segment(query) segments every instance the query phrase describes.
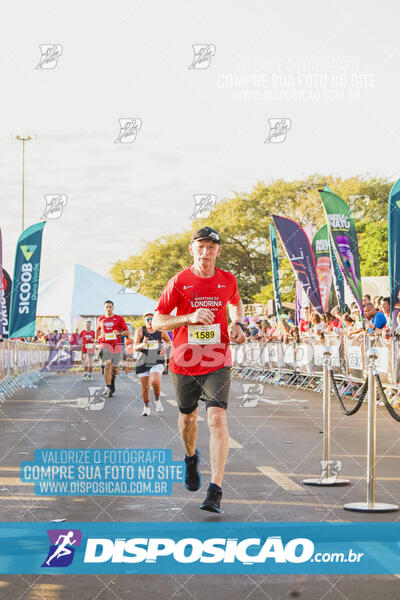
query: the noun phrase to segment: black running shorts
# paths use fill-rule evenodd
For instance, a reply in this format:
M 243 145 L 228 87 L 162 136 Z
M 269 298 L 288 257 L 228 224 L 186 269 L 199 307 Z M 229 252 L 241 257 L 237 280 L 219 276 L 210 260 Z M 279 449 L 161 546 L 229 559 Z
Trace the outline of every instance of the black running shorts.
M 192 413 L 197 408 L 199 399 L 205 401 L 206 407 L 215 406 L 227 409 L 231 378 L 231 367 L 227 366 L 214 371 L 208 374 L 195 376 L 172 373 L 178 406 L 181 413 L 188 414 Z
M 112 366 L 118 366 L 119 362 L 121 361 L 123 356 L 123 352 L 122 351 L 118 352 L 112 352 L 109 348 L 104 346 L 101 350 L 100 355 L 103 362 L 110 360 L 111 360 L 112 364 Z

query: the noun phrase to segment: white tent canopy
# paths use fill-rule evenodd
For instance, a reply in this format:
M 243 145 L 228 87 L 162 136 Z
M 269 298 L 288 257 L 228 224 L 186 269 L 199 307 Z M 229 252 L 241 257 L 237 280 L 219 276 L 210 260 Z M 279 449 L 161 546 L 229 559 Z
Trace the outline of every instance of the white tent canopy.
M 77 317 L 88 316 L 96 317 L 104 314 L 104 300 L 110 300 L 114 301 L 115 313 L 122 315 L 139 316 L 149 311 L 154 311 L 157 302 L 138 293 L 123 293 L 123 286 L 79 264 L 75 264 L 55 277 L 40 284 L 37 311 L 37 317 L 56 316 L 64 321 L 66 328 L 73 329 L 74 321 Z

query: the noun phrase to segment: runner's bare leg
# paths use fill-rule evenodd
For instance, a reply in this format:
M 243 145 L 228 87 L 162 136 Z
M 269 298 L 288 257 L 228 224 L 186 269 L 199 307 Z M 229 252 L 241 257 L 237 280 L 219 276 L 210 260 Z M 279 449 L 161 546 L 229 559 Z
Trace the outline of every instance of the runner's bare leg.
M 192 413 L 188 414 L 179 413 L 178 423 L 178 427 L 181 435 L 181 437 L 187 456 L 194 456 L 196 448 L 197 432 L 197 423 L 198 409 L 196 408 Z
M 227 425 L 226 410 L 219 407 L 212 406 L 207 409 L 207 415 L 210 434 L 210 450 L 211 472 L 211 482 L 221 487 L 224 473 L 225 465 L 227 460 L 229 448 L 229 435 Z
M 161 386 L 161 375 L 158 373 L 151 373 L 150 378 L 150 380 L 155 396 L 159 397 L 160 396 Z
M 107 386 L 110 386 L 111 384 L 112 372 L 112 364 L 111 360 L 106 360 L 104 363 L 105 366 L 104 371 L 105 382 Z
M 148 405 L 150 398 L 150 376 L 140 377 L 141 389 L 143 401 L 146 405 Z

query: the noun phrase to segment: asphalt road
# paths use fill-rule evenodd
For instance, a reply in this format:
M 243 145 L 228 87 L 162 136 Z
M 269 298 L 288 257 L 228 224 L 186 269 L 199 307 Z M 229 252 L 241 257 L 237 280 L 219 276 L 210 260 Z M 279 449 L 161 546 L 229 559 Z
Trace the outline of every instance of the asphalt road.
M 22 485 L 19 478 L 20 461 L 32 459 L 36 448 L 171 448 L 175 460 L 184 459 L 177 428 L 177 412 L 170 376 L 162 376 L 164 413 L 143 417 L 139 383 L 135 376 L 122 374 L 118 379 L 116 397 L 107 400 L 102 410 L 84 410 L 88 386 L 102 386 L 101 374 L 96 374 L 94 383 L 86 383 L 76 374 L 52 375 L 35 390 L 23 390 L 0 407 L 0 521 L 47 522 L 57 518 L 69 521 L 155 521 L 182 522 L 247 521 L 355 521 L 399 521 L 400 513 L 373 514 L 349 512 L 343 509 L 343 503 L 364 500 L 366 495 L 366 405 L 353 417 L 344 416 L 332 398 L 332 458 L 342 461 L 341 475 L 351 480 L 347 487 L 311 487 L 301 484 L 304 477 L 320 476 L 322 452 L 322 397 L 314 393 L 265 385 L 257 407 L 240 408 L 243 395 L 242 382 L 234 379 L 231 389 L 229 426 L 231 445 L 224 484 L 223 514 L 218 516 L 199 510 L 209 479 L 208 431 L 204 406 L 200 411 L 198 442 L 202 455 L 203 488 L 198 492 L 190 493 L 180 484 L 174 484 L 172 497 L 51 497 L 35 496 L 32 485 Z M 388 599 L 398 598 L 400 582 L 397 576 L 288 576 L 278 575 L 256 576 L 162 575 L 75 576 L 0 576 L 0 597 L 9 600 L 62 600 L 66 599 L 97 600 L 133 598 L 186 599 L 201 600 L 216 597 L 221 599 L 278 600 L 297 597 L 305 600 L 358 599 L 380 595 Z M 377 427 L 377 501 L 400 504 L 400 478 L 398 464 L 400 457 L 400 425 L 378 406 Z

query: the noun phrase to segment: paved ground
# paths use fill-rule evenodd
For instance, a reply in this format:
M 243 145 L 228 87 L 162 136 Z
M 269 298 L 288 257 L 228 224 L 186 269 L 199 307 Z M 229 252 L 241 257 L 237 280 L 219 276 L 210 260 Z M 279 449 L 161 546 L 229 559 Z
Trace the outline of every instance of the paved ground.
M 19 467 L 21 460 L 32 460 L 36 448 L 128 448 L 149 447 L 172 448 L 175 461 L 184 458 L 176 427 L 177 413 L 170 378 L 163 376 L 165 413 L 142 418 L 138 382 L 135 377 L 123 375 L 117 380 L 117 393 L 100 412 L 80 409 L 78 399 L 87 396 L 87 384 L 76 375 L 51 376 L 35 390 L 24 390 L 0 407 L 0 521 L 47 521 L 64 518 L 68 521 L 201 521 L 399 521 L 400 513 L 377 514 L 355 513 L 342 510 L 344 502 L 365 500 L 366 430 L 366 407 L 353 417 L 342 416 L 333 397 L 332 434 L 332 457 L 343 461 L 342 474 L 351 480 L 351 486 L 332 488 L 305 487 L 301 482 L 304 477 L 320 475 L 321 441 L 321 396 L 310 392 L 264 386 L 263 397 L 256 408 L 239 408 L 243 385 L 236 379 L 231 389 L 230 422 L 231 447 L 224 486 L 223 515 L 217 516 L 199 510 L 206 486 L 198 492 L 189 494 L 181 484 L 174 484 L 173 495 L 165 498 L 87 497 L 36 497 L 30 485 L 20 485 Z M 200 600 L 216 597 L 223 599 L 276 600 L 298 597 L 308 600 L 358 599 L 380 595 L 390 599 L 399 597 L 399 579 L 395 576 L 229 576 L 174 576 L 0 576 L 0 597 L 9 600 L 54 600 L 63 599 L 97 600 L 133 598 L 185 599 Z M 400 426 L 379 407 L 377 442 L 377 500 L 400 503 L 400 478 L 398 464 L 400 457 Z M 199 424 L 199 446 L 202 453 L 203 481 L 207 482 L 209 475 L 207 422 L 203 419 Z M 101 375 L 97 374 L 93 385 L 102 385 Z

